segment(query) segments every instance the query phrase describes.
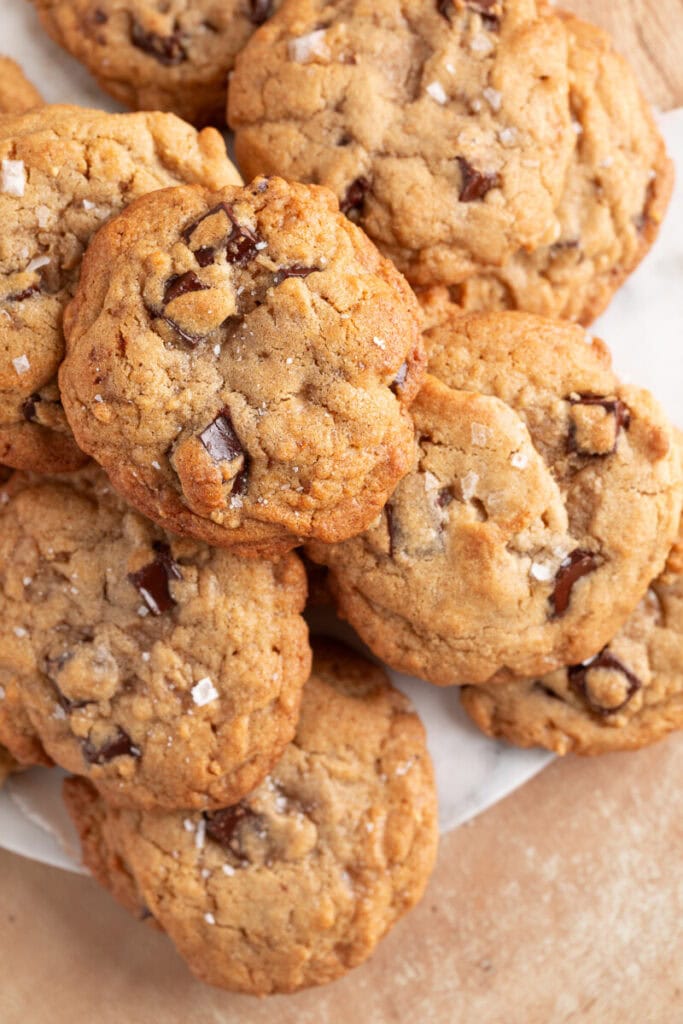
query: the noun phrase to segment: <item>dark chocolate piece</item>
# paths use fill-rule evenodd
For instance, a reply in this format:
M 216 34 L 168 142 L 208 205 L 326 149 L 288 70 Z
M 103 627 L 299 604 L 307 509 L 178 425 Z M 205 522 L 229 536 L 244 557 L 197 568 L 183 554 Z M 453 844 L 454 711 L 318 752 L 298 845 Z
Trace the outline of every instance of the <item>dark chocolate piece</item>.
M 31 395 L 23 402 L 21 407 L 24 418 L 29 422 L 34 420 L 36 415 L 36 405 L 42 401 L 41 397 L 39 393 L 35 393 Z
M 153 57 L 160 63 L 166 66 L 173 66 L 184 62 L 187 58 L 187 54 L 181 33 L 177 30 L 167 36 L 145 30 L 137 21 L 133 21 L 130 30 L 130 37 L 134 46 Z
M 166 284 L 164 294 L 164 305 L 168 304 L 177 298 L 188 293 L 204 290 L 208 290 L 208 286 L 203 283 L 194 272 L 189 271 L 183 274 L 171 276 Z
M 118 726 L 116 735 L 101 746 L 96 748 L 89 740 L 82 742 L 83 757 L 90 765 L 104 765 L 118 757 L 127 755 L 137 758 L 141 756 L 141 750 L 133 744 L 129 735 Z
M 155 557 L 153 561 L 135 572 L 128 574 L 128 580 L 136 587 L 149 610 L 155 615 L 160 615 L 177 605 L 170 592 L 169 583 L 171 579 L 182 579 L 182 573 L 172 557 L 169 545 L 156 540 L 153 545 L 155 552 Z
M 258 26 L 264 23 L 273 13 L 273 0 L 250 0 L 249 5 L 250 11 L 249 16 L 252 23 Z
M 402 389 L 405 384 L 408 374 L 408 363 L 404 362 L 399 368 L 391 385 L 391 389 L 396 395 Z
M 558 618 L 565 614 L 569 607 L 573 586 L 578 580 L 596 570 L 602 564 L 599 556 L 592 552 L 576 548 L 561 564 L 555 578 L 555 589 L 550 599 L 553 610 L 552 618 Z
M 231 462 L 244 454 L 244 449 L 234 429 L 229 409 L 224 409 L 216 417 L 199 435 L 200 441 L 214 462 L 218 463 L 226 461 Z
M 241 823 L 258 817 L 246 804 L 241 803 L 213 812 L 205 812 L 204 816 L 206 823 L 206 832 L 207 836 L 226 850 L 241 858 L 241 853 L 236 833 Z
M 459 196 L 461 202 L 470 202 L 482 200 L 489 191 L 500 186 L 500 176 L 496 173 L 487 173 L 481 172 L 472 166 L 465 157 L 458 156 L 457 160 L 462 174 L 462 181 Z
M 608 716 L 616 713 L 623 709 L 637 691 L 642 688 L 642 681 L 633 673 L 616 657 L 605 649 L 596 656 L 579 665 L 572 666 L 567 669 L 569 681 L 572 688 L 587 704 L 592 711 L 601 716 Z M 628 685 L 626 698 L 617 706 L 608 708 L 596 703 L 591 694 L 588 682 L 588 674 L 591 670 L 600 668 L 618 672 L 624 676 Z
M 305 278 L 313 273 L 319 272 L 319 268 L 315 267 L 309 267 L 297 264 L 294 264 L 289 267 L 283 268 L 275 273 L 273 280 L 273 287 L 277 287 L 285 280 L 289 278 Z
M 367 178 L 361 176 L 353 181 L 348 188 L 345 197 L 340 203 L 340 211 L 353 221 L 358 221 L 362 214 L 365 202 L 366 194 L 370 188 L 370 184 Z
M 578 445 L 576 437 L 576 428 L 571 424 L 567 444 L 568 451 L 595 457 L 603 457 L 615 453 L 617 449 L 619 436 L 622 429 L 629 430 L 631 419 L 630 409 L 618 398 L 613 399 L 591 393 L 585 393 L 568 399 L 571 405 L 602 406 L 608 414 L 615 416 L 615 438 L 613 447 L 608 452 L 597 452 L 585 451 Z

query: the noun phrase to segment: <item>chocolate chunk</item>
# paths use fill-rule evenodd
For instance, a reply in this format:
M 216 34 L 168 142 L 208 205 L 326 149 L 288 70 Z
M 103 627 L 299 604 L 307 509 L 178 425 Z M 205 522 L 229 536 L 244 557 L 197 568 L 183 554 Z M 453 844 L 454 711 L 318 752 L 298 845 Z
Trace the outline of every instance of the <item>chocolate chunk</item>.
M 439 490 L 436 500 L 437 507 L 442 508 L 448 507 L 454 501 L 454 496 L 450 488 L 443 488 Z
M 489 191 L 500 186 L 500 176 L 496 173 L 488 173 L 480 172 L 471 165 L 466 158 L 459 156 L 457 160 L 461 171 L 462 181 L 459 196 L 461 202 L 471 202 L 483 199 Z
M 367 178 L 361 176 L 353 181 L 348 188 L 345 197 L 340 203 L 340 211 L 350 219 L 355 222 L 359 220 L 362 214 L 364 207 L 366 194 L 370 188 L 370 184 Z
M 249 5 L 250 10 L 249 15 L 251 22 L 257 26 L 262 24 L 273 14 L 273 0 L 250 0 Z
M 283 268 L 274 274 L 273 283 L 273 287 L 277 287 L 285 280 L 289 278 L 305 278 L 313 273 L 319 272 L 319 268 L 315 267 L 309 267 L 297 264 L 294 264 L 289 267 Z
M 141 750 L 133 744 L 129 735 L 118 726 L 116 735 L 101 746 L 96 747 L 88 740 L 82 743 L 83 756 L 89 764 L 98 765 L 104 765 L 118 757 L 127 755 L 137 758 L 141 756 Z
M 404 387 L 408 374 L 408 363 L 404 362 L 400 367 L 391 385 L 391 389 L 396 395 Z
M 151 315 L 155 318 L 161 319 L 165 323 L 191 348 L 195 348 L 200 344 L 203 339 L 202 337 L 193 335 L 186 331 L 171 317 L 156 314 L 150 310 Z
M 602 564 L 599 556 L 592 552 L 576 548 L 561 564 L 555 578 L 555 589 L 550 599 L 553 610 L 552 618 L 558 618 L 565 614 L 569 606 L 573 587 L 578 580 L 596 570 Z
M 234 265 L 243 266 L 254 259 L 262 246 L 262 239 L 248 227 L 238 222 L 230 205 L 222 202 L 184 229 L 181 237 L 189 245 L 192 237 L 198 226 L 207 219 L 221 212 L 225 214 L 231 226 L 230 232 L 225 243 L 226 255 L 229 262 Z M 201 246 L 194 254 L 200 266 L 206 266 L 213 263 L 218 247 Z
M 194 272 L 190 271 L 183 274 L 172 276 L 166 283 L 164 294 L 164 305 L 185 294 L 208 289 L 207 285 L 203 284 Z
M 585 393 L 574 396 L 570 396 L 568 400 L 572 406 L 601 406 L 607 414 L 614 417 L 614 442 L 607 450 L 591 450 L 581 445 L 575 424 L 571 423 L 567 443 L 567 451 L 594 457 L 602 457 L 616 453 L 620 430 L 629 430 L 631 418 L 630 410 L 619 398 L 609 398 L 591 393 Z
M 234 429 L 229 410 L 224 408 L 218 415 L 204 430 L 199 436 L 200 441 L 214 462 L 218 463 L 226 461 L 231 462 L 244 454 L 244 449 Z
M 135 572 L 128 574 L 128 580 L 136 587 L 149 610 L 155 615 L 159 615 L 173 608 L 176 603 L 170 592 L 169 583 L 171 579 L 182 579 L 182 573 L 172 557 L 169 545 L 156 540 L 153 545 L 155 552 L 155 557 L 153 561 Z
M 147 53 L 165 66 L 173 66 L 184 62 L 187 58 L 187 52 L 184 45 L 182 34 L 177 30 L 167 36 L 145 30 L 137 21 L 133 21 L 131 26 L 130 35 L 131 41 L 135 47 Z
M 241 803 L 230 807 L 213 812 L 206 812 L 204 816 L 206 823 L 206 835 L 227 851 L 241 857 L 241 853 L 237 833 L 242 823 L 259 818 L 246 804 Z
M 486 27 L 493 31 L 497 30 L 500 26 L 500 19 L 497 12 L 500 11 L 500 0 L 464 0 L 464 6 L 476 13 L 480 14 Z M 451 13 L 455 5 L 453 0 L 437 0 L 436 6 L 438 13 L 442 15 L 446 20 L 451 21 Z
M 392 505 L 389 502 L 384 509 L 387 525 L 389 541 L 389 556 L 393 558 L 398 548 L 400 539 L 399 535 L 400 533 Z
M 203 268 L 212 264 L 213 264 L 215 257 L 215 250 L 208 246 L 198 248 L 194 253 L 195 258 L 199 266 Z
M 642 681 L 633 673 L 616 657 L 605 649 L 596 656 L 581 664 L 567 668 L 569 681 L 574 691 L 582 697 L 592 711 L 601 716 L 608 716 L 616 713 L 623 709 L 637 691 L 642 688 Z M 612 707 L 606 707 L 596 702 L 591 692 L 588 675 L 594 669 L 601 669 L 618 672 L 624 677 L 627 683 L 627 696 L 619 705 Z
M 93 21 L 97 24 L 106 24 L 108 20 L 108 16 L 105 12 L 98 8 L 93 12 Z
M 32 285 L 20 292 L 14 293 L 6 297 L 5 301 L 22 302 L 28 299 L 35 294 L 40 293 L 40 287 L 37 285 Z
M 35 419 L 36 413 L 36 405 L 42 401 L 40 394 L 36 393 L 31 395 L 23 402 L 21 407 L 24 418 L 29 422 Z

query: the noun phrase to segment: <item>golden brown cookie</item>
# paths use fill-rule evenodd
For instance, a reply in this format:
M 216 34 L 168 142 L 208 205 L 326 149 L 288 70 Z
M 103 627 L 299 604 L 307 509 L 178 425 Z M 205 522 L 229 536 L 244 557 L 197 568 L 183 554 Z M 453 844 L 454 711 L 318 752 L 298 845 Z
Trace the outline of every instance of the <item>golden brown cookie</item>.
M 517 252 L 500 270 L 480 271 L 452 291 L 453 298 L 466 310 L 521 309 L 547 316 L 569 318 L 587 325 L 600 314 L 655 241 L 671 195 L 674 171 L 657 125 L 630 66 L 615 50 L 607 33 L 572 16 L 563 16 L 569 35 L 570 103 L 576 140 L 563 194 L 557 210 L 558 232 L 552 244 Z
M 261 178 L 244 188 L 230 187 L 218 192 L 188 187 L 162 191 L 141 199 L 99 233 L 84 259 L 80 286 L 64 320 L 69 349 L 59 377 L 65 409 L 79 445 L 102 464 L 119 490 L 140 510 L 171 530 L 249 554 L 288 550 L 309 536 L 331 541 L 358 534 L 373 520 L 410 464 L 413 428 L 407 411 L 423 372 L 417 301 L 404 279 L 356 227 L 341 215 L 329 190 Z
M 451 309 L 450 316 L 424 334 L 431 372 L 443 382 L 429 376 L 411 410 L 417 430 L 414 470 L 399 484 L 381 516 L 364 535 L 340 545 L 308 544 L 309 556 L 330 568 L 329 583 L 340 611 L 378 656 L 394 667 L 440 685 L 487 682 L 534 675 L 579 662 L 599 652 L 631 614 L 662 567 L 677 530 L 681 505 L 680 451 L 665 417 L 648 392 L 622 385 L 614 375 L 606 347 L 578 327 L 518 313 L 460 316 Z
M 151 916 L 166 931 L 194 973 L 203 981 L 231 990 L 260 994 L 287 992 L 332 981 L 367 958 L 383 935 L 421 896 L 434 863 L 437 840 L 436 801 L 432 769 L 421 724 L 405 698 L 389 686 L 383 671 L 341 647 L 325 647 L 316 652 L 313 675 L 306 687 L 296 736 L 263 784 L 239 804 L 210 814 L 145 814 L 115 810 L 105 804 L 85 780 L 68 780 L 64 795 L 81 837 L 84 861 L 96 878 L 137 916 Z
M 227 158 L 222 138 L 211 128 L 199 134 L 170 114 L 111 115 L 68 106 L 46 106 L 21 116 L 0 117 L 0 218 L 4 226 L 0 248 L 0 461 L 16 468 L 45 472 L 72 470 L 86 461 L 77 447 L 63 413 L 56 376 L 63 355 L 62 312 L 75 288 L 84 251 L 98 228 L 137 196 L 178 182 L 198 182 L 213 188 L 241 181 Z
M 640 749 L 683 727 L 683 540 L 680 534 L 663 574 L 652 584 L 645 598 L 615 638 L 592 659 L 535 679 L 501 685 L 463 688 L 462 705 L 478 726 L 490 736 L 501 737 L 522 747 L 543 746 L 557 753 L 599 754 L 611 751 Z
M 20 114 L 42 104 L 43 98 L 35 87 L 25 76 L 21 68 L 15 61 L 8 57 L 0 56 L 0 114 Z
M 532 248 L 556 240 L 556 207 L 560 199 L 574 141 L 568 99 L 567 33 L 559 18 L 540 17 L 535 0 L 379 0 L 373 4 L 364 0 L 288 0 L 254 36 L 237 59 L 229 96 L 229 120 L 236 133 L 236 152 L 245 174 L 270 173 L 326 185 L 335 191 L 342 207 L 415 284 L 460 283 L 487 266 L 500 266 L 521 247 Z
M 209 123 L 224 124 L 228 80 L 235 58 L 257 27 L 263 23 L 278 6 L 278 0 L 165 0 L 162 4 L 155 0 L 33 0 L 44 27 L 57 42 L 86 66 L 104 89 L 117 99 L 134 109 L 170 111 L 201 127 Z
M 294 734 L 302 689 L 310 671 L 310 651 L 302 612 L 306 593 L 305 573 L 297 556 L 248 563 L 224 551 L 168 535 L 123 504 L 100 469 L 90 468 L 58 479 L 15 475 L 0 493 L 0 573 L 0 740 L 21 762 L 39 761 L 42 747 L 58 765 L 90 778 L 110 801 L 131 807 L 215 808 L 238 800 L 262 780 Z

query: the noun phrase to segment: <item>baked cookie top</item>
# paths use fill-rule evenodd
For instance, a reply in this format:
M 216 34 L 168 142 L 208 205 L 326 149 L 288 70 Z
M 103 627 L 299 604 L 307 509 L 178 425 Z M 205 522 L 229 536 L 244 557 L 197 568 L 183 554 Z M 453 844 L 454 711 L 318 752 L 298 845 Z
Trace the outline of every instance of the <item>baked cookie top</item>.
M 413 428 L 406 408 L 420 384 L 422 362 L 417 303 L 405 280 L 340 211 L 330 191 L 261 177 L 244 189 L 231 187 L 218 192 L 188 187 L 158 192 L 137 202 L 99 233 L 85 257 L 80 286 L 64 322 L 69 348 L 60 376 L 63 402 L 78 443 L 104 466 L 118 489 L 138 508 L 170 529 L 249 553 L 287 550 L 310 535 L 333 541 L 361 532 L 378 513 L 401 476 L 409 470 Z
M 658 740 L 674 730 L 683 728 L 683 541 L 680 533 L 663 574 L 652 584 L 645 598 L 615 638 L 592 659 L 535 679 L 495 686 L 467 687 L 462 692 L 462 704 L 479 727 L 489 735 L 501 737 L 523 747 L 539 745 L 559 753 L 599 754 L 610 751 L 639 749 Z
M 139 807 L 219 807 L 237 800 L 260 782 L 294 734 L 301 692 L 310 670 L 310 651 L 302 612 L 306 595 L 305 573 L 297 556 L 248 564 L 227 552 L 165 534 L 122 503 L 101 470 L 90 468 L 61 478 L 36 479 L 17 473 L 0 493 L 5 500 L 0 506 L 0 685 L 7 696 L 17 697 L 40 743 L 59 766 L 90 778 L 110 802 Z M 4 719 L 0 738 L 12 753 L 25 738 Z
M 31 82 L 26 78 L 20 65 L 8 57 L 0 56 L 0 114 L 20 114 L 42 104 L 43 100 L 39 92 Z
M 131 108 L 170 111 L 201 127 L 208 123 L 224 124 L 228 78 L 236 56 L 256 28 L 263 23 L 278 6 L 277 0 L 154 0 L 34 0 L 43 25 L 54 39 L 87 67 L 106 91 Z
M 629 64 L 615 50 L 607 33 L 570 15 L 563 15 L 569 38 L 570 103 L 576 140 L 563 194 L 557 209 L 559 232 L 555 240 L 530 252 L 521 249 L 501 269 L 480 270 L 461 286 L 452 289 L 453 298 L 467 310 L 521 309 L 544 315 L 589 323 L 605 308 L 616 291 L 653 244 L 667 208 L 673 184 L 673 168 L 657 125 Z
M 612 371 L 607 349 L 579 328 L 518 313 L 452 317 L 425 333 L 430 368 L 443 382 L 429 376 L 413 406 L 417 451 L 413 472 L 400 483 L 382 515 L 364 535 L 338 546 L 308 545 L 308 554 L 330 567 L 329 582 L 341 611 L 377 655 L 394 667 L 442 685 L 524 677 L 583 660 L 602 648 L 629 616 L 662 566 L 676 532 L 681 504 L 680 454 L 664 415 L 648 393 L 621 385 Z
M 236 991 L 261 994 L 285 992 L 332 981 L 367 958 L 383 935 L 421 896 L 434 863 L 437 842 L 436 801 L 433 777 L 423 729 L 406 698 L 390 687 L 382 670 L 342 648 L 317 650 L 313 674 L 305 689 L 296 736 L 263 784 L 240 803 L 211 814 L 148 814 L 115 810 L 100 800 L 88 783 L 76 778 L 66 783 L 66 801 L 81 836 L 84 860 L 97 879 L 140 917 L 149 914 L 167 932 L 194 973 L 205 982 Z
M 21 116 L 0 118 L 0 219 L 5 226 L 0 243 L 0 462 L 19 468 L 44 472 L 74 469 L 86 460 L 75 444 L 62 409 L 55 375 L 63 355 L 62 312 L 75 287 L 84 251 L 96 230 L 130 201 L 147 192 L 181 182 L 198 182 L 213 188 L 241 181 L 227 157 L 221 136 L 211 128 L 199 134 L 170 114 L 136 114 L 114 115 L 69 106 L 46 106 Z
M 459 283 L 483 266 L 503 264 L 516 250 L 556 240 L 555 208 L 560 197 L 574 139 L 569 109 L 566 30 L 559 19 L 539 16 L 535 0 L 347 1 L 287 0 L 273 18 L 256 33 L 237 60 L 229 94 L 229 120 L 236 133 L 236 152 L 245 174 L 272 173 L 331 186 L 344 209 L 415 284 Z

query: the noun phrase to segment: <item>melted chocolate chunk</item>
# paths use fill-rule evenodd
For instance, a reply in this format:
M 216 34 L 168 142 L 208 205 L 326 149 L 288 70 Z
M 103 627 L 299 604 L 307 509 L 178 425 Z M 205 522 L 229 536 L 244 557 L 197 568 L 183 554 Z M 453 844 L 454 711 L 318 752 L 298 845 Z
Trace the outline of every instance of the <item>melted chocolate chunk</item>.
M 448 507 L 454 501 L 454 496 L 450 488 L 443 488 L 439 490 L 436 501 L 437 507 L 442 508 Z
M 353 221 L 358 221 L 362 214 L 364 207 L 366 194 L 370 188 L 370 184 L 367 178 L 361 176 L 351 183 L 347 190 L 345 197 L 340 203 L 340 211 Z
M 392 391 L 396 394 L 404 387 L 408 374 L 408 363 L 404 362 L 400 367 L 390 387 Z
M 198 291 L 207 290 L 208 286 L 202 283 L 194 272 L 189 271 L 183 274 L 171 276 L 166 284 L 164 294 L 164 305 L 185 294 Z
M 465 202 L 479 201 L 484 198 L 489 191 L 500 186 L 500 176 L 496 173 L 484 173 L 477 170 L 463 157 L 456 157 L 461 171 L 462 181 L 459 196 L 460 201 Z
M 305 278 L 313 273 L 319 272 L 319 268 L 315 267 L 309 267 L 297 264 L 295 264 L 289 267 L 283 268 L 274 274 L 273 283 L 273 287 L 277 287 L 285 280 L 289 278 Z
M 136 587 L 149 610 L 155 615 L 160 615 L 177 605 L 170 592 L 169 583 L 171 579 L 182 579 L 182 573 L 172 557 L 169 545 L 156 540 L 153 545 L 155 556 L 153 561 L 135 572 L 128 574 L 128 580 Z
M 14 293 L 8 296 L 4 301 L 22 302 L 28 299 L 34 295 L 40 292 L 40 287 L 37 285 L 32 285 L 20 292 Z
M 97 24 L 106 24 L 108 20 L 108 15 L 100 9 L 98 7 L 93 14 L 93 21 Z
M 249 15 L 251 22 L 256 25 L 261 25 L 273 14 L 273 0 L 250 0 L 249 5 L 250 10 Z
M 234 265 L 243 266 L 254 259 L 260 250 L 262 239 L 248 227 L 238 222 L 230 205 L 222 202 L 184 229 L 181 237 L 189 246 L 193 234 L 199 225 L 208 218 L 221 212 L 225 214 L 231 226 L 230 232 L 225 243 L 225 249 L 228 262 Z M 202 246 L 193 253 L 200 266 L 204 267 L 213 264 L 218 247 Z
M 131 41 L 135 47 L 155 58 L 160 63 L 166 66 L 173 66 L 184 62 L 187 58 L 187 54 L 181 33 L 177 30 L 167 36 L 145 30 L 137 21 L 133 21 L 130 32 Z
M 94 765 L 104 765 L 118 757 L 127 755 L 137 758 L 141 756 L 141 750 L 133 744 L 129 735 L 121 728 L 117 726 L 117 732 L 115 736 L 100 747 L 96 747 L 88 740 L 82 743 L 83 756 L 88 763 Z
M 200 344 L 203 339 L 202 337 L 193 335 L 184 330 L 173 318 L 163 315 L 159 315 L 150 310 L 151 315 L 155 318 L 161 319 L 165 323 L 191 348 L 195 348 Z
M 595 452 L 583 449 L 577 441 L 575 425 L 571 424 L 567 443 L 567 448 L 570 453 L 575 452 L 579 454 L 595 457 L 604 457 L 617 451 L 619 435 L 622 429 L 629 430 L 631 419 L 630 409 L 618 398 L 613 399 L 591 393 L 585 393 L 568 399 L 572 406 L 582 405 L 593 406 L 600 406 L 610 415 L 614 416 L 615 422 L 615 436 L 612 448 L 604 452 Z
M 244 802 L 230 807 L 213 812 L 204 813 L 207 836 L 217 843 L 227 851 L 241 857 L 238 837 L 236 833 L 243 822 L 257 819 L 257 816 Z
M 486 27 L 494 31 L 500 27 L 500 18 L 496 12 L 499 8 L 500 0 L 464 0 L 464 6 L 476 13 L 480 14 Z M 451 21 L 451 15 L 454 5 L 454 0 L 437 0 L 436 5 L 438 13 L 442 15 L 446 20 Z
M 550 599 L 553 610 L 552 618 L 558 618 L 565 614 L 569 607 L 573 586 L 578 580 L 596 570 L 602 562 L 595 553 L 580 549 L 576 549 L 561 563 L 555 578 L 555 589 Z
M 601 716 L 608 716 L 616 713 L 623 709 L 637 691 L 642 688 L 642 681 L 633 673 L 615 656 L 605 649 L 593 658 L 579 665 L 567 668 L 568 676 L 571 687 L 586 703 L 592 711 Z M 618 672 L 623 675 L 627 683 L 627 696 L 620 704 L 614 707 L 605 707 L 597 703 L 592 696 L 588 680 L 588 673 L 595 669 L 603 669 Z
M 384 509 L 387 525 L 389 541 L 389 556 L 393 558 L 398 548 L 399 542 L 399 533 L 398 526 L 396 522 L 392 505 L 389 502 Z
M 224 409 L 218 415 L 205 429 L 199 436 L 199 439 L 213 461 L 217 463 L 226 461 L 231 462 L 244 454 L 244 449 L 234 429 L 229 410 Z
M 215 257 L 215 250 L 208 246 L 198 248 L 194 253 L 195 258 L 199 266 L 203 268 L 212 264 L 213 264 Z
M 36 405 L 42 401 L 40 394 L 36 393 L 31 395 L 23 402 L 21 407 L 24 418 L 29 422 L 34 420 L 36 415 Z

